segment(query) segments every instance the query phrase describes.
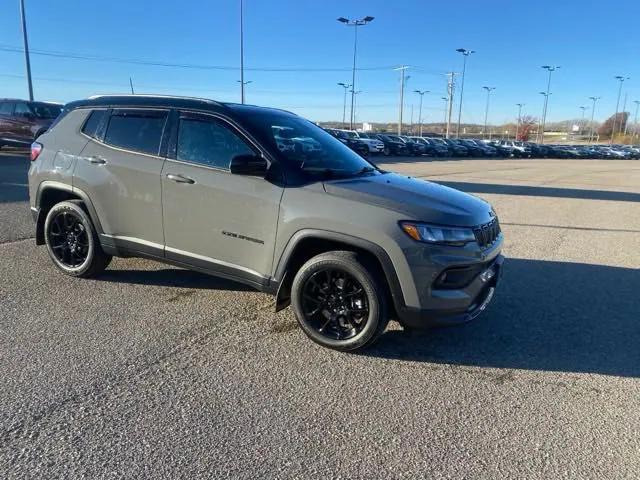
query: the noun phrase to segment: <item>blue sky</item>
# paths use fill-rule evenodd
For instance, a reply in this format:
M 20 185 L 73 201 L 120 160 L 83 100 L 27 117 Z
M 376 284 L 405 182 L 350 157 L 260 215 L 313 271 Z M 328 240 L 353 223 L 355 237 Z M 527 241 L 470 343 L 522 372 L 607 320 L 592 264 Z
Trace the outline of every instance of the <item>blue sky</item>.
M 553 75 L 548 119 L 552 121 L 580 117 L 579 105 L 590 106 L 589 96 L 601 96 L 595 115 L 600 120 L 614 112 L 617 93 L 615 75 L 624 74 L 632 78 L 624 84 L 628 99 L 627 111 L 634 111 L 633 100 L 640 99 L 640 29 L 640 1 L 624 0 L 615 3 L 581 1 L 486 1 L 430 2 L 424 1 L 245 0 L 245 67 L 250 68 L 290 68 L 304 71 L 246 71 L 247 102 L 290 109 L 313 120 L 340 120 L 342 113 L 342 90 L 335 83 L 351 81 L 353 29 L 337 22 L 336 17 L 360 18 L 369 14 L 376 20 L 359 30 L 358 66 L 372 69 L 357 72 L 358 121 L 396 121 L 400 75 L 391 67 L 403 64 L 413 66 L 408 72 L 405 121 L 409 121 L 413 103 L 417 122 L 417 88 L 433 91 L 423 100 L 425 122 L 442 120 L 447 71 L 461 71 L 461 57 L 454 50 L 461 47 L 477 50 L 469 59 L 465 88 L 463 121 L 482 123 L 484 116 L 484 85 L 495 87 L 489 116 L 491 124 L 514 120 L 518 102 L 527 104 L 522 111 L 539 117 L 543 99 L 539 92 L 546 88 L 546 72 L 539 67 L 545 63 L 563 66 Z M 107 2 L 26 0 L 31 49 L 172 63 L 237 67 L 239 63 L 238 0 L 186 0 L 182 1 L 114 0 Z M 201 96 L 239 102 L 238 72 L 230 69 L 179 68 L 61 58 L 33 54 L 31 59 L 36 99 L 66 101 L 95 94 L 127 92 L 130 75 L 138 92 Z M 0 97 L 27 97 L 23 55 L 5 49 L 22 46 L 18 0 L 5 0 L 0 17 Z

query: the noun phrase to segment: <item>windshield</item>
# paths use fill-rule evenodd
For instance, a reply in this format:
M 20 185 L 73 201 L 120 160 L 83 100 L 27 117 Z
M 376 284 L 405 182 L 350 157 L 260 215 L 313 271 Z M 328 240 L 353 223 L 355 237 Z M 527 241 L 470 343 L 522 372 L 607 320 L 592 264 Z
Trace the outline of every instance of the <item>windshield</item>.
M 36 103 L 31 105 L 34 112 L 37 117 L 47 119 L 53 119 L 57 118 L 61 111 L 62 107 L 58 105 Z
M 334 137 L 311 122 L 295 115 L 284 112 L 268 110 L 252 109 L 245 114 L 242 107 L 236 107 L 237 111 L 243 115 L 243 123 L 248 125 L 253 134 L 284 162 L 307 173 L 316 174 L 326 177 L 343 176 L 353 176 L 372 171 L 377 171 L 375 167 Z

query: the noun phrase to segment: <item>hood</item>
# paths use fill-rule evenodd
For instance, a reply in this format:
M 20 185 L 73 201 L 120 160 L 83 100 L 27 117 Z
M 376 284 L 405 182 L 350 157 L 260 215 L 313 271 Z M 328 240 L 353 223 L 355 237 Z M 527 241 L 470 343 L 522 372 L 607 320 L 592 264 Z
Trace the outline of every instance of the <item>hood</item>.
M 399 212 L 405 215 L 407 220 L 422 221 L 441 225 L 460 226 L 473 226 L 489 222 L 492 217 L 490 204 L 479 198 L 460 191 L 431 182 L 411 177 L 390 173 L 386 174 L 364 176 L 350 179 L 326 181 L 324 185 L 328 194 L 374 205 Z

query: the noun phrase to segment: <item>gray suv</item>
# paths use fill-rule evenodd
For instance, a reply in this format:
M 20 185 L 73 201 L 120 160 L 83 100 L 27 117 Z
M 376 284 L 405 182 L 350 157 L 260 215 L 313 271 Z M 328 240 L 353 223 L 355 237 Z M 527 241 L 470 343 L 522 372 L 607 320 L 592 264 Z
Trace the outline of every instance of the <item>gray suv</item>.
M 286 111 L 190 98 L 134 95 L 130 96 L 100 96 L 67 104 L 55 124 L 32 145 L 29 185 L 31 210 L 36 223 L 36 244 L 45 245 L 54 264 L 64 273 L 79 277 L 98 276 L 114 256 L 143 257 L 231 279 L 276 296 L 276 311 L 291 305 L 301 327 L 311 339 L 324 346 L 340 350 L 353 350 L 371 344 L 384 330 L 390 317 L 409 328 L 456 324 L 470 320 L 483 311 L 491 299 L 501 273 L 503 236 L 493 208 L 481 199 L 437 184 L 381 170 L 309 121 Z

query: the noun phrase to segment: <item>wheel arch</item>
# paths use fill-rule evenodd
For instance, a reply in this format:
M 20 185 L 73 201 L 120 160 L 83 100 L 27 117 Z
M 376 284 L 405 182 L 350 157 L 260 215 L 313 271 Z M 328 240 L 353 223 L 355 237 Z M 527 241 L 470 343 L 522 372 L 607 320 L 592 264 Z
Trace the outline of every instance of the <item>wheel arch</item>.
M 103 233 L 96 211 L 88 195 L 83 191 L 70 185 L 64 183 L 52 181 L 44 181 L 39 185 L 36 197 L 35 208 L 37 212 L 36 225 L 36 245 L 42 245 L 45 243 L 44 234 L 44 228 L 46 217 L 50 209 L 57 203 L 68 200 L 80 200 L 84 208 L 89 215 L 98 234 Z
M 285 308 L 290 304 L 290 291 L 294 276 L 301 266 L 309 259 L 319 254 L 331 251 L 342 250 L 354 251 L 363 255 L 371 266 L 380 276 L 392 304 L 392 314 L 404 306 L 401 288 L 395 268 L 387 252 L 380 246 L 368 240 L 342 233 L 315 229 L 304 229 L 295 233 L 285 247 L 280 257 L 275 270 L 274 281 L 277 286 L 276 301 L 276 312 Z

